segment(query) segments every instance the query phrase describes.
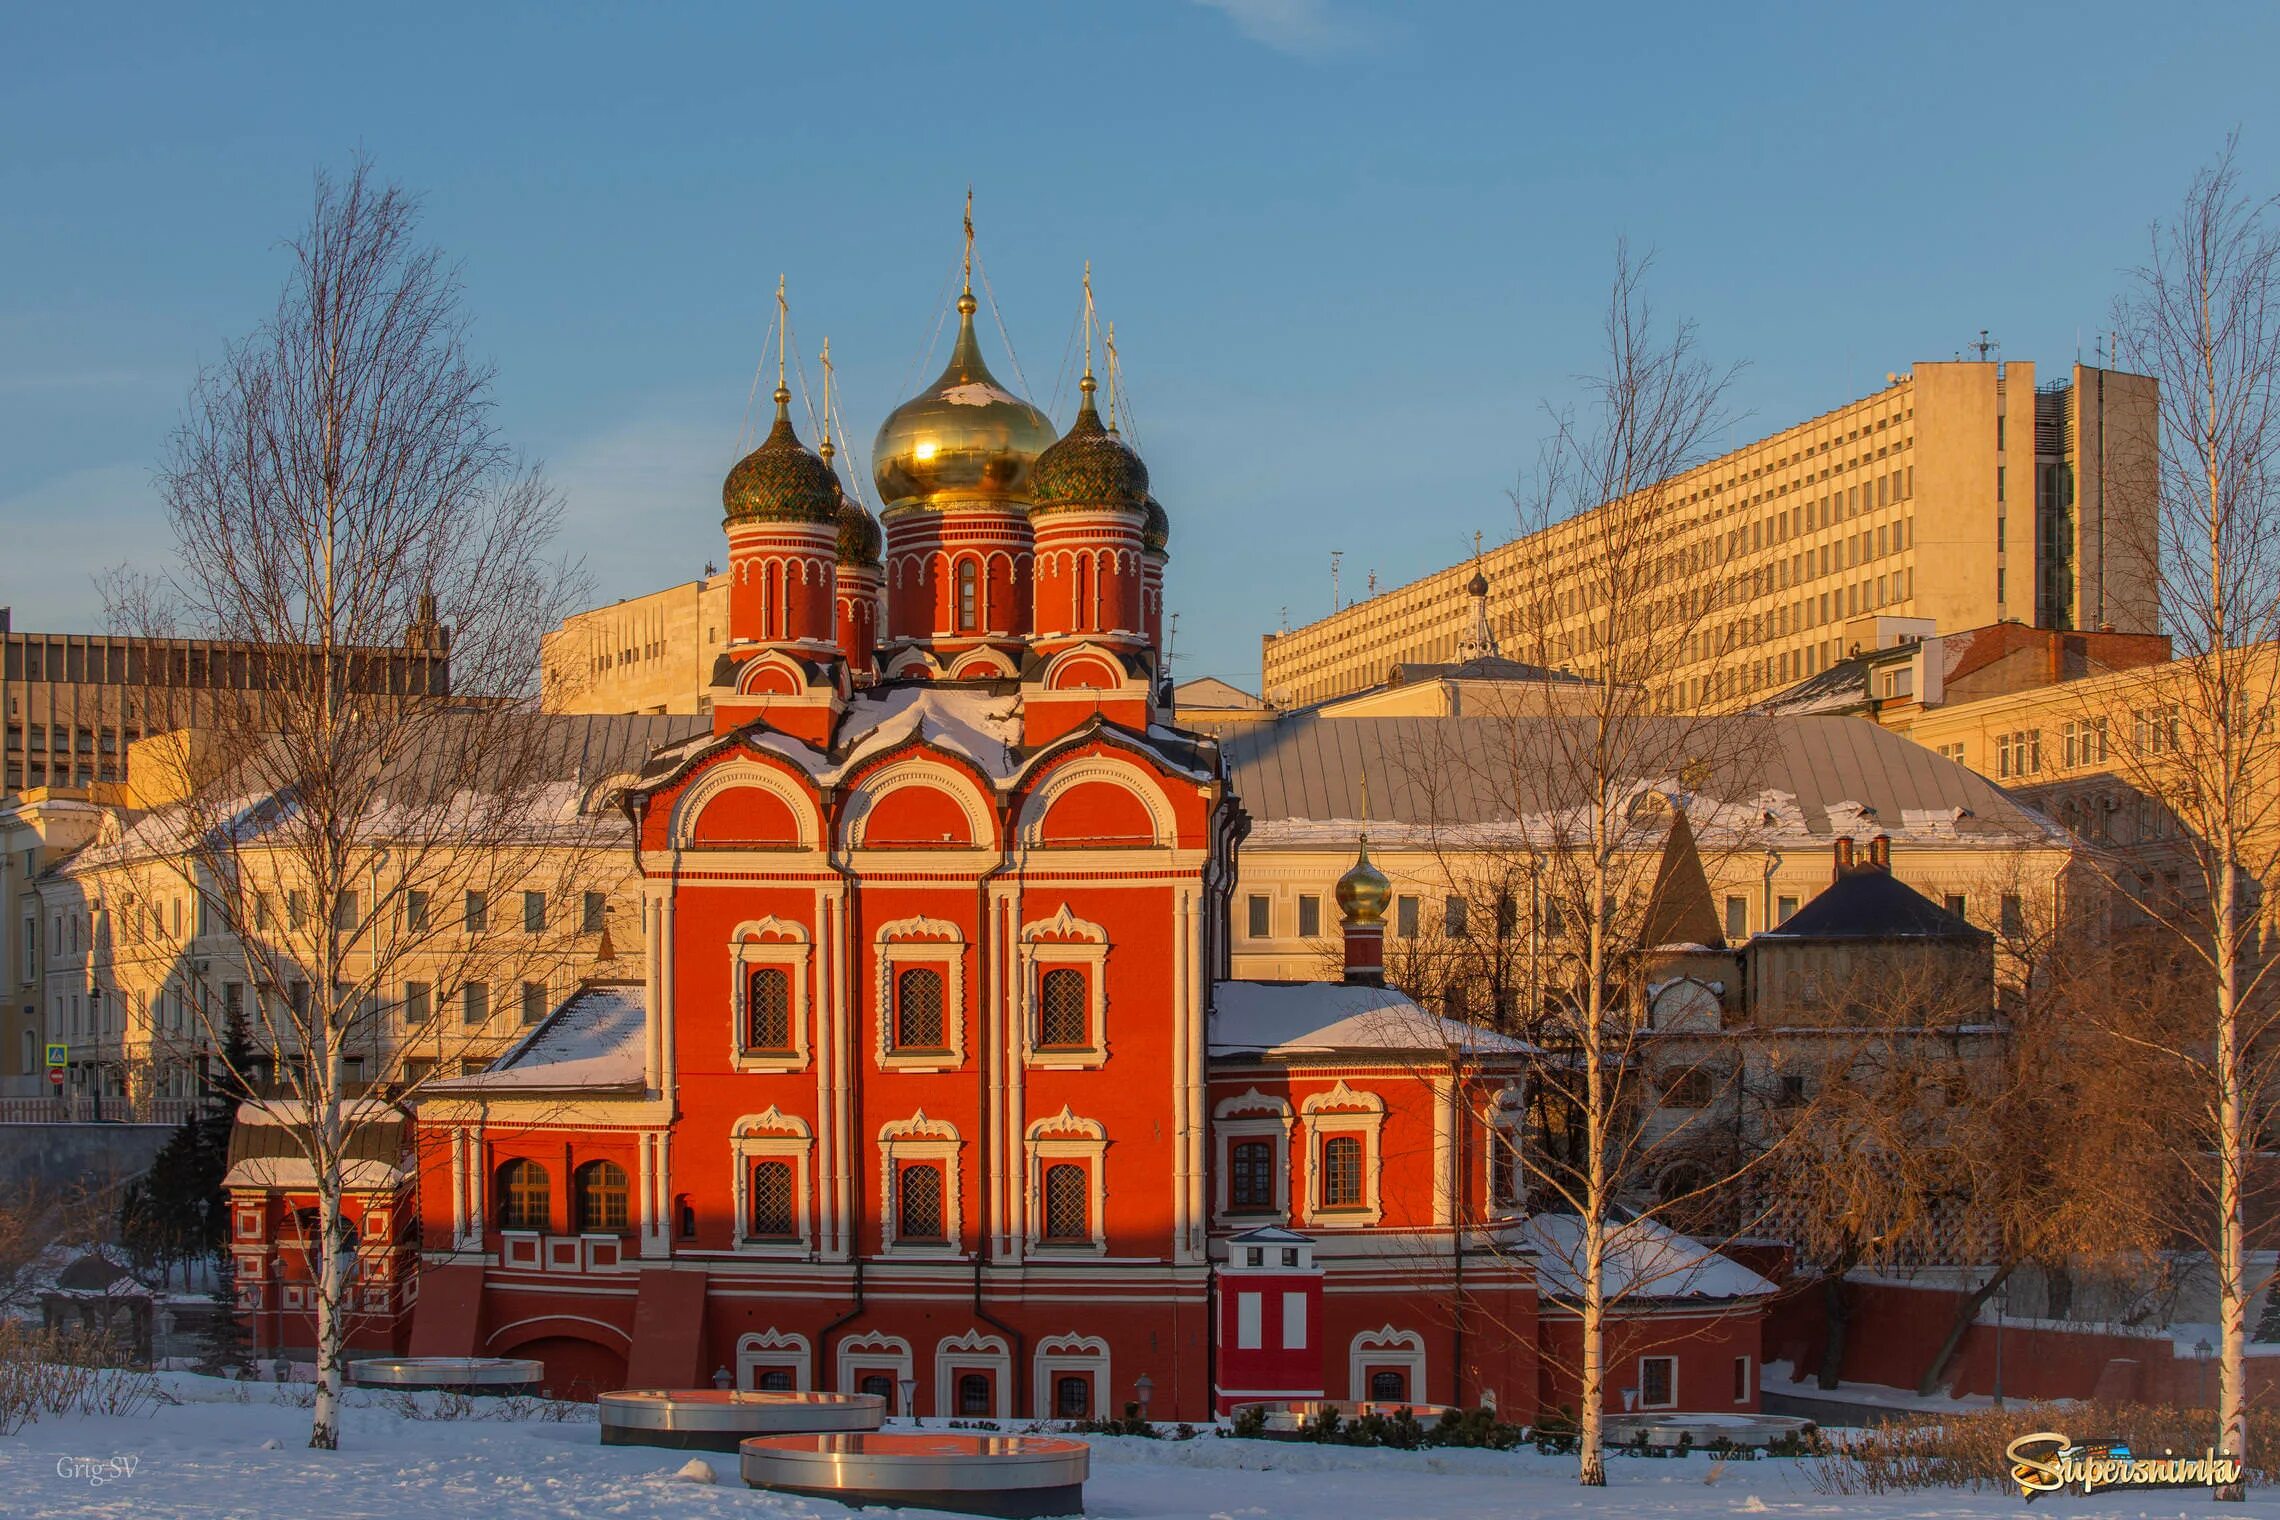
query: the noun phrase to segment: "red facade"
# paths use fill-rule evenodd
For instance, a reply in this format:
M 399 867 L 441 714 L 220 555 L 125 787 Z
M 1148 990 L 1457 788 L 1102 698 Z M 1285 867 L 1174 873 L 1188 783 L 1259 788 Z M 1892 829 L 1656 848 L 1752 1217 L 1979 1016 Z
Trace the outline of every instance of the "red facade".
M 1525 1420 L 1548 1395 L 1533 1259 L 1495 1242 L 1518 1209 L 1494 1153 L 1515 1134 L 1526 1051 L 1442 1023 L 1381 988 L 1229 983 L 1224 928 L 1244 819 L 1211 740 L 1172 731 L 1158 705 L 1163 516 L 1111 430 L 1088 462 L 987 455 L 998 398 L 973 349 L 969 298 L 952 373 L 880 433 L 883 569 L 832 553 L 787 421 L 731 482 L 732 639 L 715 682 L 713 735 L 656 755 L 628 793 L 649 955 L 642 983 L 585 988 L 488 1073 L 437 1083 L 418 1114 L 421 1275 L 414 1353 L 538 1355 L 561 1391 L 702 1384 L 724 1368 L 743 1386 L 883 1391 L 929 1416 L 1031 1419 L 1114 1413 L 1147 1393 L 1152 1416 L 1199 1420 L 1238 1397 L 1295 1394 L 1492 1403 Z M 1034 522 L 1021 494 L 1033 464 L 1057 494 Z M 957 450 L 919 435 L 949 417 Z

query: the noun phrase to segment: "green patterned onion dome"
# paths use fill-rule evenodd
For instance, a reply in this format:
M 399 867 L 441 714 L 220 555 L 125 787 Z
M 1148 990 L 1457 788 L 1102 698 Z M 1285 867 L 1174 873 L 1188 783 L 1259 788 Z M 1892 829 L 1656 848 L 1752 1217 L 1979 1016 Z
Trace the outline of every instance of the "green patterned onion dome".
M 1144 550 L 1158 554 L 1166 553 L 1170 528 L 1168 515 L 1158 500 L 1151 495 L 1144 502 L 1145 517 L 1142 535 Z
M 882 554 L 882 533 L 879 523 L 861 503 L 850 496 L 842 496 L 837 516 L 838 531 L 837 559 L 840 564 L 879 566 Z
M 1031 474 L 1032 516 L 1073 507 L 1118 506 L 1141 512 L 1148 498 L 1149 480 L 1144 462 L 1117 435 L 1105 427 L 1093 404 L 1095 381 L 1088 373 L 1081 382 L 1082 398 L 1079 414 L 1065 435 L 1039 455 Z
M 838 482 L 827 463 L 800 443 L 792 429 L 788 407 L 790 392 L 780 384 L 775 393 L 777 411 L 774 425 L 766 439 L 732 468 L 723 486 L 723 504 L 727 524 L 760 522 L 832 525 L 837 521 L 841 497 Z

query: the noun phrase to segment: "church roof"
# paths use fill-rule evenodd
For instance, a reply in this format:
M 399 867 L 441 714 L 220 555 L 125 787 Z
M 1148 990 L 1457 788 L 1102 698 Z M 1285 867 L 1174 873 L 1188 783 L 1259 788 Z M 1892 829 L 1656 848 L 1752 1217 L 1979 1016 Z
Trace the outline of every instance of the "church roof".
M 1900 938 L 1981 941 L 1988 935 L 1877 866 L 1860 866 L 1847 871 L 1779 926 L 1762 936 L 1780 939 L 1895 939 Z
M 1779 1291 L 1773 1282 L 1695 1239 L 1646 1219 L 1608 1220 L 1600 1279 L 1607 1294 L 1638 1300 L 1728 1300 L 1769 1296 Z M 1511 1228 L 1505 1239 L 1536 1254 L 1538 1284 L 1551 1299 L 1572 1303 L 1581 1298 L 1585 1262 L 1583 1221 L 1573 1214 L 1537 1213 Z
M 1348 848 L 1365 821 L 1372 843 L 1388 850 L 1450 837 L 1450 830 L 1470 830 L 1485 842 L 1557 841 L 1579 799 L 1567 788 L 1579 728 L 1593 719 L 1547 715 L 1340 717 L 1309 711 L 1231 734 L 1223 741 L 1230 783 L 1253 823 L 1246 846 Z M 1635 785 L 1680 796 L 1697 838 L 1707 847 L 1825 848 L 1838 835 L 1967 848 L 2070 848 L 2066 831 L 1976 773 L 1875 724 L 1856 719 L 1736 714 L 1711 718 L 1642 717 L 1634 753 L 1667 757 L 1675 773 L 1689 754 L 1707 750 L 1701 774 L 1641 775 Z M 1660 848 L 1664 826 L 1657 814 L 1639 848 Z
M 647 1005 L 645 983 L 589 983 L 576 991 L 486 1071 L 425 1083 L 423 1093 L 445 1095 L 531 1091 L 640 1090 L 646 1080 L 644 1049 Z
M 1366 1052 L 1444 1057 L 1453 1046 L 1477 1057 L 1528 1054 L 1536 1049 L 1526 1042 L 1428 1013 L 1399 990 L 1336 982 L 1228 981 L 1215 982 L 1207 1038 L 1209 1053 L 1220 1056 L 1312 1054 Z
M 1675 813 L 1650 893 L 1639 943 L 1654 947 L 1689 945 L 1718 948 L 1725 943 L 1691 825 L 1684 813 Z

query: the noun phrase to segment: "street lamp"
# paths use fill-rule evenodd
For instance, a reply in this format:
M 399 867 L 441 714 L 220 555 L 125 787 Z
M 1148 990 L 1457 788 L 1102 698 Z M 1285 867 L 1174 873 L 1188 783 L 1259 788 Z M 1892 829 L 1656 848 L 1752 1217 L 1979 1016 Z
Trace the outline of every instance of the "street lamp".
M 922 1424 L 915 1411 L 915 1393 L 918 1385 L 915 1378 L 907 1377 L 899 1380 L 904 1417 L 911 1419 L 914 1424 Z
M 1143 1423 L 1149 1420 L 1153 1389 L 1152 1379 L 1144 1372 L 1135 1382 L 1135 1388 L 1138 1417 Z
M 2199 1390 L 2198 1403 L 2204 1405 L 2208 1403 L 2207 1388 L 2207 1379 L 2209 1364 L 2215 1350 L 2206 1338 L 2201 1338 L 2194 1347 L 2194 1353 L 2198 1366 L 2199 1380 Z
M 728 1390 L 734 1382 L 734 1375 L 723 1365 L 717 1368 L 711 1379 L 716 1390 Z

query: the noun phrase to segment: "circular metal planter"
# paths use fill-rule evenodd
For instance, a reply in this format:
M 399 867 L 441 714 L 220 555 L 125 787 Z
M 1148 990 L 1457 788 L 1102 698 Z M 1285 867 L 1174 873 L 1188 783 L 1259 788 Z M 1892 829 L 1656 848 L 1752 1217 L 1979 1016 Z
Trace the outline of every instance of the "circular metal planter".
M 1447 1405 L 1391 1401 L 1299 1400 L 1252 1401 L 1234 1406 L 1234 1414 L 1256 1409 L 1264 1414 L 1263 1436 L 1279 1439 L 1295 1438 L 1319 1421 L 1327 1413 L 1335 1412 L 1345 1424 L 1373 1415 L 1391 1418 L 1405 1411 L 1420 1425 L 1430 1428 L 1454 1407 Z
M 834 1500 L 850 1506 L 907 1506 L 999 1517 L 1031 1517 L 1081 1514 L 1084 1483 L 1089 1471 L 1089 1448 L 1082 1442 L 1054 1437 L 874 1432 L 870 1433 L 765 1436 L 744 1440 L 739 1447 L 741 1475 L 749 1487 Z
M 880 1428 L 885 1416 L 885 1400 L 879 1395 L 802 1392 L 756 1392 L 710 1389 L 646 1389 L 612 1391 L 596 1400 L 601 1443 L 731 1451 L 744 1439 L 758 1435 L 871 1431 Z
M 448 1391 L 461 1393 L 506 1395 L 535 1393 L 542 1387 L 545 1375 L 543 1364 L 537 1360 L 512 1358 L 424 1357 L 382 1357 L 361 1359 L 348 1364 L 349 1381 L 356 1386 L 411 1391 Z

